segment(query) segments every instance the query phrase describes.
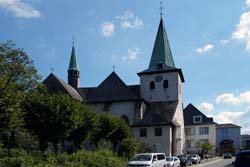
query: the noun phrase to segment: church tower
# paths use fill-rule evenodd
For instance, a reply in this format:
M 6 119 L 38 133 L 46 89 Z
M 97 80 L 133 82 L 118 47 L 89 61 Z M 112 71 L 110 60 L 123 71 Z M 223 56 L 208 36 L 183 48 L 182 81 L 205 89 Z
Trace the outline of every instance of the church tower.
M 153 49 L 150 62 L 148 69 L 145 70 L 139 73 L 138 74 L 140 78 L 141 92 L 141 97 L 149 102 L 157 102 L 178 101 L 182 101 L 182 84 L 184 81 L 184 79 L 181 68 L 176 68 L 172 55 L 164 24 L 162 17 L 161 18 Z
M 72 86 L 73 88 L 77 89 L 80 85 L 80 73 L 77 61 L 75 50 L 74 43 L 73 45 L 71 55 L 68 71 L 68 84 Z

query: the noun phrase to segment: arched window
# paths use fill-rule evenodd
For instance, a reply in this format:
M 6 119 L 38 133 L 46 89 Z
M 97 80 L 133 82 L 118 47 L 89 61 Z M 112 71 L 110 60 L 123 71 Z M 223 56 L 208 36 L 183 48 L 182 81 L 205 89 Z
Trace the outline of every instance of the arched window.
M 150 83 L 150 89 L 155 89 L 155 83 L 156 82 L 152 81 Z
M 127 116 L 123 115 L 121 118 L 129 125 L 129 120 Z
M 168 86 L 168 80 L 164 80 L 163 83 L 163 88 L 168 88 L 169 84 Z

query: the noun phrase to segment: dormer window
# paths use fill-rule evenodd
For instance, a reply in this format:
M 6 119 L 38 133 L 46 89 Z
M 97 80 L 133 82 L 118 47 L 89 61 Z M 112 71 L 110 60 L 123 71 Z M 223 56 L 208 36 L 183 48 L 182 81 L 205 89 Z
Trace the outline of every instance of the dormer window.
M 151 91 L 153 89 L 155 89 L 155 83 L 156 82 L 152 81 L 150 83 L 150 87 Z
M 200 115 L 195 115 L 197 116 L 193 116 L 193 123 L 202 123 L 202 116 Z
M 163 88 L 168 88 L 168 80 L 164 80 L 163 83 Z
M 164 67 L 164 63 L 161 62 L 157 64 L 159 69 L 163 69 Z

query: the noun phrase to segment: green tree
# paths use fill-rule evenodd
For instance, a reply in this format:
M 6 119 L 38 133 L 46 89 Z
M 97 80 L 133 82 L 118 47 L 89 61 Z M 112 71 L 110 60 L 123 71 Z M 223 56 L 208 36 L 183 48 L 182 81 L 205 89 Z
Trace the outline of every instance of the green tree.
M 129 158 L 130 158 L 137 153 L 138 150 L 140 146 L 140 144 L 134 137 L 131 137 L 123 139 L 119 148 L 118 152 L 120 156 L 125 156 Z
M 107 114 L 103 113 L 101 114 L 97 114 L 94 119 L 93 129 L 91 135 L 91 139 L 95 144 L 98 147 L 99 142 L 102 140 L 108 140 L 108 136 L 112 133 L 113 133 L 115 127 L 114 125 L 115 123 L 111 116 Z
M 112 116 L 108 114 L 102 113 L 104 114 L 97 114 L 95 118 L 93 129 L 91 137 L 92 137 L 92 141 L 98 146 L 99 142 L 103 140 L 109 141 L 112 142 L 113 148 L 115 152 L 117 149 L 117 147 L 122 141 L 123 140 L 132 136 L 132 134 L 131 130 L 127 124 L 123 119 L 116 117 Z
M 89 124 L 90 124 L 93 117 L 91 118 L 92 113 L 89 108 L 85 106 L 85 104 L 78 101 L 67 95 L 63 94 L 50 94 L 45 92 L 41 93 L 42 92 L 36 90 L 28 95 L 23 103 L 23 107 L 25 111 L 25 120 L 27 129 L 33 134 L 37 136 L 40 143 L 40 147 L 41 151 L 45 151 L 47 144 L 48 140 L 53 143 L 57 150 L 57 144 L 59 141 L 68 137 L 75 131 L 80 128 L 82 128 L 82 136 L 86 135 L 90 129 L 88 129 Z
M 38 80 L 40 79 L 40 75 L 37 74 L 37 71 L 34 66 L 32 60 L 30 60 L 28 56 L 24 50 L 19 48 L 15 48 L 15 43 L 11 41 L 6 41 L 8 42 L 0 44 L 0 104 L 0 135 L 5 141 L 9 138 L 11 134 L 13 134 L 15 129 L 22 127 L 23 123 L 23 113 L 20 106 L 21 103 L 24 98 L 25 92 L 34 89 L 38 84 Z
M 39 83 L 38 80 L 42 78 L 40 77 L 42 76 L 38 75 L 37 71 L 33 64 L 33 61 L 29 58 L 27 54 L 24 50 L 19 48 L 15 48 L 15 43 L 12 41 L 8 41 L 5 43 L 0 44 L 0 75 L 2 79 L 3 77 L 6 83 L 7 81 L 7 85 L 12 84 L 10 85 L 14 84 L 15 88 L 15 91 L 27 91 L 36 88 Z
M 213 150 L 214 149 L 214 145 L 210 143 L 204 143 L 200 145 L 200 147 L 202 150 L 203 156 L 209 152 L 207 151 Z
M 112 122 L 114 123 L 113 127 L 114 127 L 113 131 L 106 137 L 112 142 L 114 151 L 116 151 L 117 147 L 123 140 L 132 136 L 132 133 L 130 128 L 126 122 L 122 119 L 117 117 L 112 117 L 113 121 Z

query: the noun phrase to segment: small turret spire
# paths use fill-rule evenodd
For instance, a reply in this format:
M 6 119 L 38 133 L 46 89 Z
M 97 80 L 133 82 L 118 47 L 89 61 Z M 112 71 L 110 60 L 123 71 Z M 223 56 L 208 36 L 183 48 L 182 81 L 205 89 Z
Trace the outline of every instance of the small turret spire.
M 70 60 L 68 71 L 68 84 L 75 88 L 76 90 L 79 87 L 80 83 L 80 71 L 78 65 L 76 54 L 75 50 L 74 43 L 75 38 L 73 36 L 72 41 L 72 50 Z
M 74 45 L 74 41 L 71 43 L 73 44 L 72 49 L 70 61 L 68 70 L 78 70 L 79 72 L 79 69 L 77 61 L 75 49 Z

